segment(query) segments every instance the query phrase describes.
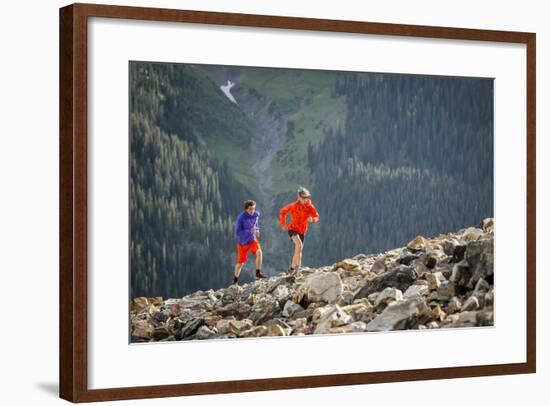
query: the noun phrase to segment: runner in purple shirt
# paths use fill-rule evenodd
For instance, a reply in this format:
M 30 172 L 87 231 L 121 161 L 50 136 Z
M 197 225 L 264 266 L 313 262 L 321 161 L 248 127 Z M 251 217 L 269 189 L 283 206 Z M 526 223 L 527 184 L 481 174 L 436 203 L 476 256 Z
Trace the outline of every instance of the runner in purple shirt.
M 256 280 L 267 277 L 261 273 L 262 261 L 262 252 L 261 247 L 257 239 L 260 233 L 259 228 L 259 219 L 260 213 L 255 210 L 257 204 L 252 200 L 248 200 L 244 202 L 244 211 L 237 217 L 235 227 L 235 234 L 237 241 L 237 262 L 234 271 L 233 284 L 237 284 L 239 276 L 243 267 L 247 260 L 248 256 L 248 252 L 256 256 Z

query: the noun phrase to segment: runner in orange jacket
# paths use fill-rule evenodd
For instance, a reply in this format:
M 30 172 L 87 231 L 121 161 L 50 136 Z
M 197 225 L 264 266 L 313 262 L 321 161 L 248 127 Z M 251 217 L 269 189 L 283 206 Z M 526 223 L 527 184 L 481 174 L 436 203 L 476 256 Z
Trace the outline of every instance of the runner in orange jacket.
M 316 223 L 319 219 L 319 214 L 310 199 L 311 197 L 310 192 L 301 186 L 298 190 L 298 198 L 296 201 L 286 205 L 280 211 L 280 225 L 283 230 L 288 230 L 288 234 L 295 245 L 294 252 L 291 263 L 287 273 L 293 273 L 297 268 L 301 266 L 303 245 L 308 226 L 308 222 Z M 289 213 L 292 216 L 291 223 L 287 226 L 286 218 Z

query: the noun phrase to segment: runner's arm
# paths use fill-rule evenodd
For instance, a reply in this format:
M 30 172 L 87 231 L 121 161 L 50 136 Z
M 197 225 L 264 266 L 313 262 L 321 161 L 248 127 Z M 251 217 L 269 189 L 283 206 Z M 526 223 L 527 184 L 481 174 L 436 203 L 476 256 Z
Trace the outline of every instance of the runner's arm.
M 286 221 L 286 217 L 290 210 L 291 206 L 291 204 L 289 204 L 285 206 L 280 210 L 280 217 L 279 215 L 280 224 L 283 229 L 286 229 L 287 226 Z
M 310 212 L 311 220 L 309 220 L 313 223 L 318 222 L 320 217 L 318 212 L 312 203 L 310 203 Z

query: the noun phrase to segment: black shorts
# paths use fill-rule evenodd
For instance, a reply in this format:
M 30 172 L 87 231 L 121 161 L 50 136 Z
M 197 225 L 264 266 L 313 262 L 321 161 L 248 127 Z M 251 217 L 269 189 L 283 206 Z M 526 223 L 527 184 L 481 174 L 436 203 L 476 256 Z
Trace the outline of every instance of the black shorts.
M 305 236 L 305 234 L 301 234 L 296 231 L 292 230 L 288 230 L 288 234 L 291 240 L 294 235 L 298 235 L 302 242 L 304 242 Z

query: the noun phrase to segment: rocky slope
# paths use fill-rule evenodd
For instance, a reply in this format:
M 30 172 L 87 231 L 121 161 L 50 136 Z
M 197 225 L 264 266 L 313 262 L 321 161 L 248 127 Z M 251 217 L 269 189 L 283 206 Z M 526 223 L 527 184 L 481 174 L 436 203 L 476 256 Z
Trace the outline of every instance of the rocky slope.
M 131 342 L 174 341 L 182 340 L 301 335 L 419 329 L 492 326 L 494 318 L 493 256 L 494 218 L 486 218 L 477 226 L 430 238 L 418 236 L 404 247 L 372 255 L 360 254 L 331 265 L 315 269 L 302 268 L 292 275 L 282 273 L 277 276 L 247 284 L 209 291 L 199 291 L 182 298 L 172 299 L 138 297 L 133 299 L 131 305 Z

